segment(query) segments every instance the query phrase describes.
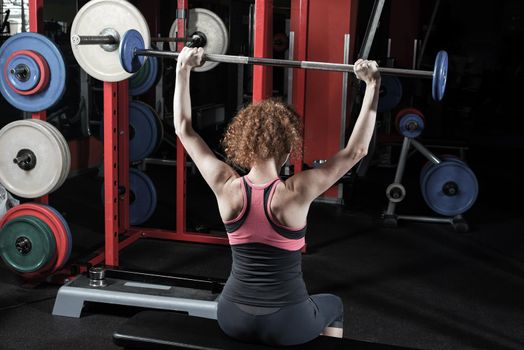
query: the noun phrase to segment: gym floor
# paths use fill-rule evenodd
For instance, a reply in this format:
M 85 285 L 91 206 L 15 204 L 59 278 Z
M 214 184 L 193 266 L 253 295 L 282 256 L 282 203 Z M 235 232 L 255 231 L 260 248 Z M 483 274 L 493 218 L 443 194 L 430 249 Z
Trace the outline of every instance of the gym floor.
M 347 338 L 421 349 L 524 349 L 524 304 L 521 299 L 524 294 L 524 241 L 522 234 L 524 220 L 521 203 L 524 187 L 518 173 L 511 167 L 519 153 L 503 152 L 491 149 L 468 153 L 468 162 L 476 172 L 480 185 L 480 195 L 475 205 L 465 215 L 471 229 L 466 233 L 458 233 L 448 224 L 402 223 L 396 229 L 384 228 L 380 225 L 380 213 L 385 207 L 384 185 L 392 181 L 394 169 L 376 169 L 354 184 L 351 200 L 342 208 L 315 202 L 309 215 L 308 250 L 303 256 L 303 272 L 310 293 L 328 292 L 337 294 L 343 299 L 346 317 L 344 333 Z M 0 349 L 119 349 L 112 342 L 112 332 L 138 310 L 130 307 L 115 307 L 104 304 L 88 304 L 80 319 L 51 316 L 58 285 L 50 284 L 29 286 L 0 264 Z M 121 252 L 121 267 L 226 279 L 231 265 L 229 247 L 150 240 L 141 240 Z M 72 228 L 74 239 L 73 259 L 86 255 L 103 243 L 101 212 L 99 193 L 100 180 L 94 173 L 70 179 L 51 199 L 52 204 L 65 215 Z M 188 221 L 207 222 L 210 228 L 216 223 L 216 207 L 206 191 L 193 192 L 189 201 Z M 416 183 L 419 170 L 408 166 L 406 176 L 407 199 L 398 208 L 398 213 L 431 215 L 421 204 Z M 166 169 L 150 167 L 148 172 L 161 188 L 174 187 L 174 177 Z M 166 216 L 172 209 L 167 193 L 159 202 L 159 208 L 149 224 L 165 223 Z M 199 184 L 200 176 L 190 177 L 190 186 Z M 498 159 L 496 168 L 484 162 L 488 159 Z

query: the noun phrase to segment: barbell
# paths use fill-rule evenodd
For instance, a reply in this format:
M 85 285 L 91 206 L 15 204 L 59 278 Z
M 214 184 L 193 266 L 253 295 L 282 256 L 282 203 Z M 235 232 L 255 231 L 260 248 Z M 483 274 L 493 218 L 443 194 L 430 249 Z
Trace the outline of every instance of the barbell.
M 94 77 L 106 81 L 117 81 L 130 76 L 138 71 L 149 57 L 177 59 L 179 52 L 150 49 L 151 40 L 146 22 L 138 10 L 128 2 L 120 0 L 94 0 L 87 3 L 78 13 L 73 22 L 71 40 L 74 54 L 81 66 Z M 224 24 L 218 16 L 205 9 L 191 9 L 189 16 L 188 32 L 191 46 L 204 47 L 206 52 L 204 56 L 205 66 L 210 64 L 227 63 L 251 65 L 258 65 L 344 72 L 354 72 L 354 65 L 337 63 L 277 59 L 228 55 L 224 54 L 227 49 L 228 34 Z M 380 74 L 404 77 L 432 79 L 432 95 L 437 102 L 443 99 L 446 85 L 448 65 L 448 55 L 444 50 L 437 53 L 433 71 L 379 67 Z M 117 74 L 112 74 L 101 72 L 107 65 L 107 55 L 111 55 Z M 170 32 L 172 42 L 188 39 L 176 39 L 176 20 Z M 118 62 L 114 62 L 118 45 Z M 90 55 L 81 55 L 85 51 Z M 176 48 L 171 46 L 172 51 Z M 91 56 L 86 60 L 86 56 Z

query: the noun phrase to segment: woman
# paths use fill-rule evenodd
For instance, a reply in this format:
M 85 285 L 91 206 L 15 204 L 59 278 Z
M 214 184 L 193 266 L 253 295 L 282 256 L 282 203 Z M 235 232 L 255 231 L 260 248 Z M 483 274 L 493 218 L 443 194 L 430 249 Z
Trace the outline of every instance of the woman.
M 229 162 L 250 170 L 246 176 L 240 177 L 232 167 L 218 159 L 192 127 L 189 82 L 191 69 L 202 64 L 203 49 L 184 48 L 178 58 L 174 99 L 174 123 L 177 134 L 189 155 L 216 196 L 221 217 L 228 233 L 233 259 L 232 270 L 218 303 L 218 322 L 222 330 L 231 337 L 244 341 L 276 345 L 295 345 L 307 342 L 321 334 L 342 337 L 343 307 L 341 299 L 331 294 L 309 295 L 303 281 L 301 269 L 301 249 L 304 245 L 307 213 L 313 200 L 330 188 L 362 158 L 366 155 L 375 124 L 380 82 L 377 64 L 373 61 L 358 60 L 355 64 L 355 75 L 367 84 L 361 111 L 347 146 L 319 167 L 301 172 L 282 182 L 278 177 L 281 168 L 291 154 L 296 155 L 301 151 L 301 136 L 299 119 L 292 109 L 282 103 L 270 100 L 251 105 L 240 111 L 227 129 L 223 142 Z

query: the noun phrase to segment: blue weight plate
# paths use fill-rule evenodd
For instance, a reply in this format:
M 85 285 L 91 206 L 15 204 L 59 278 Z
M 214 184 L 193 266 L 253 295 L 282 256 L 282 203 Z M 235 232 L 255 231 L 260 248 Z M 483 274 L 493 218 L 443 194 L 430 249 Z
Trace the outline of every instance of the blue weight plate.
M 140 161 L 147 157 L 156 149 L 160 135 L 160 131 L 158 128 L 156 112 L 150 106 L 143 102 L 139 101 L 133 101 L 130 103 L 129 114 L 130 139 L 129 148 L 130 149 L 129 158 L 131 162 Z
M 154 184 L 148 176 L 142 172 L 134 168 L 130 168 L 129 177 L 130 197 L 129 216 L 130 224 L 134 226 L 143 224 L 150 218 L 156 209 L 157 203 L 157 193 Z
M 70 258 L 72 251 L 73 240 L 71 231 L 69 226 L 63 215 L 50 205 L 43 205 L 45 206 L 51 210 L 59 219 L 63 224 L 66 230 L 68 236 L 67 245 L 68 243 L 67 250 L 67 254 L 66 259 L 65 259 L 63 264 L 59 267 L 59 269 L 63 268 L 67 262 Z
M 37 64 L 33 58 L 26 55 L 20 54 L 13 58 L 7 65 L 5 71 L 8 76 L 9 82 L 17 89 L 23 91 L 28 91 L 36 87 L 40 80 L 40 70 Z M 29 77 L 24 81 L 17 79 L 14 74 L 9 73 L 17 67 L 22 65 L 27 67 L 30 73 Z
M 445 92 L 447 79 L 448 69 L 448 56 L 447 52 L 442 50 L 438 52 L 435 62 L 434 69 L 432 84 L 432 96 L 435 101 L 440 101 L 443 99 Z
M 0 68 L 5 69 L 6 62 L 13 52 L 21 50 L 31 50 L 40 54 L 46 61 L 49 67 L 50 78 L 47 87 L 42 91 L 33 95 L 21 95 L 12 89 L 7 82 L 6 74 L 0 74 L 0 90 L 5 99 L 16 108 L 28 112 L 37 112 L 45 110 L 55 105 L 62 97 L 65 91 L 66 81 L 66 69 L 62 54 L 56 45 L 43 35 L 35 33 L 19 33 L 8 39 L 0 48 Z
M 453 160 L 452 161 L 446 160 L 437 165 L 430 166 L 424 173 L 421 183 L 421 191 L 424 199 L 429 207 L 437 213 L 447 216 L 455 216 L 463 213 L 471 208 L 477 199 L 478 193 L 478 182 L 476 177 L 472 170 L 464 163 Z M 453 195 L 446 194 L 445 186 L 452 183 L 456 185 L 456 193 Z
M 129 73 L 137 73 L 144 64 L 147 59 L 143 56 L 135 55 L 135 49 L 145 49 L 145 44 L 142 35 L 137 30 L 131 29 L 126 32 L 122 38 L 119 51 L 121 64 L 124 70 Z
M 413 113 L 409 113 L 400 118 L 399 125 L 398 125 L 400 133 L 404 136 L 410 138 L 416 138 L 421 134 L 425 127 L 424 120 L 420 115 Z M 416 125 L 415 124 L 419 127 L 413 129 L 412 125 Z
M 386 75 L 382 76 L 378 106 L 378 112 L 385 112 L 389 111 L 397 106 L 401 100 L 403 93 L 402 83 L 398 77 Z
M 156 83 L 158 75 L 159 68 L 158 57 L 149 57 L 145 63 L 142 67 L 134 76 L 130 78 L 129 84 L 130 90 L 130 95 L 135 96 L 141 95 L 147 92 Z

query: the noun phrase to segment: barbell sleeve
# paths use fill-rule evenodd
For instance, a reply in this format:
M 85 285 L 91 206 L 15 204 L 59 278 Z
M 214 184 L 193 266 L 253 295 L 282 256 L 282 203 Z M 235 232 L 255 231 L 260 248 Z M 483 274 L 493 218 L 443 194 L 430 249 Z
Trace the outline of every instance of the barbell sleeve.
M 354 65 L 346 64 L 332 63 L 309 61 L 301 61 L 252 57 L 215 54 L 204 54 L 204 60 L 213 62 L 252 65 L 260 65 L 280 67 L 291 68 L 299 68 L 315 70 L 320 70 L 344 72 L 354 72 Z M 386 75 L 392 75 L 404 77 L 412 77 L 433 78 L 433 71 L 414 70 L 394 68 L 379 67 L 379 73 Z M 145 49 L 135 49 L 134 54 L 138 56 L 152 56 L 156 57 L 177 59 L 180 53 L 169 51 Z
M 71 38 L 72 43 L 75 45 L 109 45 L 118 44 L 118 39 L 115 37 L 111 35 L 103 36 L 100 35 L 96 36 L 87 36 L 73 35 Z

